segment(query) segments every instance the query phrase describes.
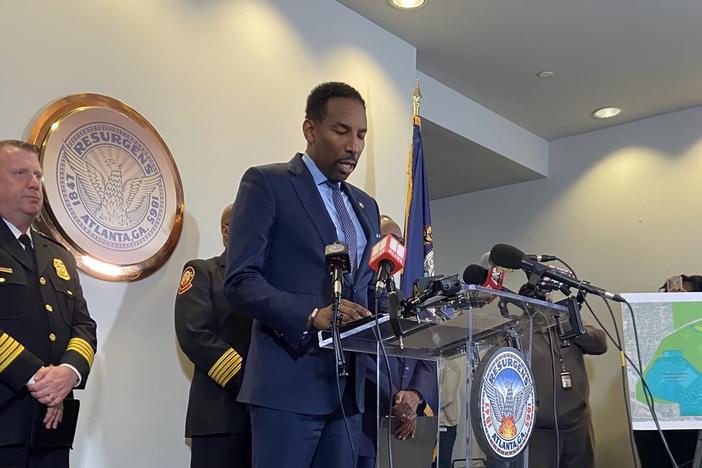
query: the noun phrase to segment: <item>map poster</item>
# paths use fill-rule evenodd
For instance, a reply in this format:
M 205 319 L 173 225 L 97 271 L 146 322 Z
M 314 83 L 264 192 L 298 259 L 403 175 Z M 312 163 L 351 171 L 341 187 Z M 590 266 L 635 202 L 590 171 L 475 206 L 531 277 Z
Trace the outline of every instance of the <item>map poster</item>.
M 623 295 L 631 304 L 635 319 L 644 377 L 654 399 L 655 409 L 662 429 L 702 429 L 702 293 L 637 293 Z M 629 363 L 627 363 L 628 389 L 634 430 L 656 429 L 644 396 L 641 379 Z M 631 315 L 626 305 L 622 303 L 622 313 L 624 349 L 633 362 L 637 362 L 634 330 Z

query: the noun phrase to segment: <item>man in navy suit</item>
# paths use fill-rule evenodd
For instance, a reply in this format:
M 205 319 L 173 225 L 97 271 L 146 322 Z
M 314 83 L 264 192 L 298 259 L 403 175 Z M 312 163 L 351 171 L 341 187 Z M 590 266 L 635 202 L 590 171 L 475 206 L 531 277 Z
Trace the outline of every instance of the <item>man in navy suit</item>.
M 334 352 L 318 347 L 316 336 L 318 330 L 330 328 L 332 293 L 331 279 L 325 264 L 325 246 L 340 240 L 349 246 L 351 272 L 344 277 L 340 315 L 341 323 L 348 323 L 369 315 L 368 298 L 374 286 L 374 275 L 368 265 L 370 249 L 380 237 L 378 205 L 373 198 L 345 181 L 355 168 L 363 149 L 367 127 L 364 100 L 355 89 L 344 83 L 331 82 L 319 85 L 308 96 L 303 131 L 307 144 L 305 154 L 296 154 L 289 162 L 249 168 L 241 180 L 232 215 L 225 286 L 226 298 L 235 309 L 254 318 L 249 353 L 239 400 L 251 406 L 253 464 L 255 468 L 306 467 L 354 468 L 356 461 L 364 401 L 365 357 L 344 353 L 349 377 L 338 377 Z

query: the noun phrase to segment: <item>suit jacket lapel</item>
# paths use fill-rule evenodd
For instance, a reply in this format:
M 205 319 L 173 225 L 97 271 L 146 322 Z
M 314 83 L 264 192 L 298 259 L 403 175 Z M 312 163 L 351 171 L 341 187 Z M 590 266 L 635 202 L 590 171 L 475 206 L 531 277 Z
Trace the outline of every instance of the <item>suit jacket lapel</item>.
M 311 175 L 305 166 L 300 154 L 296 154 L 289 164 L 288 169 L 293 175 L 291 182 L 295 191 L 300 199 L 301 203 L 308 215 L 323 244 L 326 245 L 334 243 L 337 239 L 336 231 L 333 223 L 320 196 L 317 188 Z
M 0 218 L 0 247 L 3 248 L 18 261 L 24 265 L 25 267 L 35 271 L 36 267 L 32 265 L 27 254 L 17 239 L 4 221 Z

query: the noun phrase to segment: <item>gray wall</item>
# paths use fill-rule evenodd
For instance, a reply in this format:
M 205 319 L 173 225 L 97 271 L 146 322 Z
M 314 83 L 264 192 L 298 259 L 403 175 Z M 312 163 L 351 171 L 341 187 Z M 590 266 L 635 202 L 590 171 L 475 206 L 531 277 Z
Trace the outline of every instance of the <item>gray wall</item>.
M 610 290 L 621 292 L 654 292 L 672 274 L 702 272 L 702 253 L 698 248 L 701 229 L 698 189 L 702 172 L 702 107 L 674 113 L 559 140 L 551 143 L 550 176 L 546 179 L 435 201 L 432 210 L 437 272 L 461 272 L 467 264 L 478 262 L 482 253 L 499 241 L 517 246 L 526 252 L 555 254 L 567 261 L 581 277 Z M 588 359 L 592 390 L 591 398 L 597 442 L 598 467 L 632 467 L 628 443 L 617 353 L 611 346 L 606 355 Z M 520 271 L 508 275 L 509 287 L 518 287 L 525 280 Z M 605 308 L 600 305 L 594 311 L 611 329 L 611 321 Z M 615 306 L 616 321 L 621 325 L 619 308 Z M 586 321 L 593 322 L 589 314 L 585 313 Z

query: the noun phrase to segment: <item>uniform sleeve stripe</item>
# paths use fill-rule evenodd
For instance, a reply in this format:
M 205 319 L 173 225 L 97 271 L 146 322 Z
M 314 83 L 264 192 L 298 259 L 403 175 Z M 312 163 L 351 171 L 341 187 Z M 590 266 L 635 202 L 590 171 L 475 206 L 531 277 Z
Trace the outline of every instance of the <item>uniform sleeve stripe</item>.
M 214 375 L 222 364 L 224 362 L 235 353 L 234 348 L 228 348 L 220 357 L 210 369 L 207 375 L 214 379 Z
M 94 358 L 94 352 L 91 346 L 84 340 L 76 338 L 72 338 L 69 342 L 67 349 L 71 349 L 77 352 L 83 356 L 91 365 Z
M 12 339 L 7 333 L 3 333 L 0 337 L 0 348 L 1 350 L 3 346 L 8 340 L 12 340 Z
M 10 336 L 5 333 L 0 337 L 0 359 L 8 354 L 8 350 L 13 349 L 18 342 Z
M 71 338 L 67 347 L 66 351 L 70 350 L 75 352 L 82 356 L 87 362 L 91 368 L 94 360 L 94 351 L 91 345 L 85 340 L 81 338 Z
M 228 348 L 209 370 L 208 375 L 220 385 L 223 386 L 241 369 L 242 357 L 232 348 Z
M 226 386 L 229 381 L 240 371 L 241 367 L 241 363 L 237 364 L 230 374 L 222 381 L 221 386 Z
M 229 373 L 236 365 L 241 363 L 241 360 L 230 359 L 227 362 L 213 378 L 216 381 L 221 384 L 221 382 Z
M 231 369 L 238 364 L 240 364 L 242 361 L 240 357 L 236 357 L 234 358 L 230 358 L 227 362 L 223 364 L 220 368 L 212 377 L 216 382 L 220 383 L 222 379 L 226 376 Z
M 0 373 L 2 373 L 20 354 L 24 351 L 25 347 L 13 339 L 11 337 L 10 339 L 12 343 L 8 346 L 3 346 L 2 352 L 0 354 Z

